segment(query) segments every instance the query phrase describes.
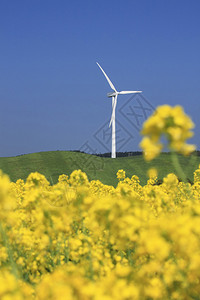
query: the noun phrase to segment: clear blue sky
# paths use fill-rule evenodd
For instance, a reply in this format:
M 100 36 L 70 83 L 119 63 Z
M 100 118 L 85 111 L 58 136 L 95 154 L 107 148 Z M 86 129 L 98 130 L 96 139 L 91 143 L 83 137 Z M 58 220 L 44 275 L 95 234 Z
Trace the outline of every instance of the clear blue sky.
M 0 156 L 12 156 L 27 153 L 51 150 L 71 150 L 78 149 L 86 142 L 97 152 L 107 152 L 110 147 L 109 141 L 101 140 L 102 134 L 106 134 L 107 123 L 111 114 L 111 101 L 106 97 L 106 93 L 111 91 L 105 79 L 97 66 L 96 61 L 100 62 L 118 90 L 143 90 L 143 98 L 138 100 L 125 96 L 119 97 L 117 109 L 118 129 L 122 127 L 126 136 L 120 137 L 125 143 L 118 142 L 118 151 L 137 150 L 140 139 L 139 131 L 144 113 L 140 110 L 138 124 L 131 113 L 128 118 L 124 109 L 147 100 L 150 106 L 154 107 L 167 103 L 171 105 L 183 105 L 185 110 L 192 118 L 196 125 L 195 136 L 192 140 L 200 149 L 200 20 L 199 16 L 200 8 L 200 0 L 185 1 L 173 0 L 164 1 L 158 0 L 93 1 L 41 0 L 0 0 L 0 141 Z M 123 107 L 127 102 L 127 107 Z

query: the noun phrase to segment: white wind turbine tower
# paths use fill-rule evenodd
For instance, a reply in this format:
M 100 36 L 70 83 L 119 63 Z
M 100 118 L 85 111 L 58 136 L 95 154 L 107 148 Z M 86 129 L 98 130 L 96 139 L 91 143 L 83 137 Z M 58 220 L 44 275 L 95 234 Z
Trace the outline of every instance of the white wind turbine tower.
M 103 73 L 107 80 L 110 86 L 113 91 L 112 93 L 108 93 L 107 95 L 108 97 L 112 97 L 112 112 L 111 119 L 109 124 L 109 128 L 110 127 L 112 123 L 112 153 L 111 157 L 114 158 L 116 158 L 116 141 L 115 124 L 115 112 L 116 108 L 117 100 L 118 95 L 123 94 L 129 94 L 140 93 L 143 91 L 124 91 L 118 92 L 115 88 L 113 84 L 110 80 L 106 73 L 105 72 L 99 64 L 98 62 L 97 64 Z

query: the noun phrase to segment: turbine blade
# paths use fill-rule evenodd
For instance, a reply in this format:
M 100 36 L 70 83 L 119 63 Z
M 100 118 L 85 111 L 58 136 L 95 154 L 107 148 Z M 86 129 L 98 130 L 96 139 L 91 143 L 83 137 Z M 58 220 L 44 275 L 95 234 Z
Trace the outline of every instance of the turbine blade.
M 113 98 L 116 98 L 114 100 L 114 104 L 112 108 L 112 112 L 111 119 L 109 125 L 109 129 L 113 121 L 115 111 L 117 103 L 117 95 Z
M 131 94 L 136 93 L 140 93 L 143 91 L 121 91 L 117 94 Z
M 109 78 L 103 69 L 99 64 L 100 63 L 96 62 L 99 67 L 103 73 L 107 80 L 112 90 L 114 90 L 116 93 L 117 91 Z

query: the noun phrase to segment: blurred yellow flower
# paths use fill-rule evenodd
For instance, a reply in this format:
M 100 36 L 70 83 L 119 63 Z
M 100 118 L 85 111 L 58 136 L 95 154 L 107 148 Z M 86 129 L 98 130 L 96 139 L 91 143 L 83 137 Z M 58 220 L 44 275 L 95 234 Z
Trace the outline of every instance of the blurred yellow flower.
M 195 145 L 189 145 L 185 143 L 187 139 L 193 136 L 193 134 L 190 130 L 194 128 L 194 125 L 190 118 L 185 114 L 182 107 L 178 106 L 172 107 L 168 105 L 164 105 L 158 107 L 151 117 L 144 122 L 143 127 L 141 132 L 144 137 L 140 144 L 140 146 L 144 152 L 144 156 L 146 160 L 151 160 L 158 156 L 161 151 L 163 147 L 162 143 L 158 141 L 164 135 L 167 140 L 169 149 L 175 151 L 184 155 L 188 155 L 196 149 Z

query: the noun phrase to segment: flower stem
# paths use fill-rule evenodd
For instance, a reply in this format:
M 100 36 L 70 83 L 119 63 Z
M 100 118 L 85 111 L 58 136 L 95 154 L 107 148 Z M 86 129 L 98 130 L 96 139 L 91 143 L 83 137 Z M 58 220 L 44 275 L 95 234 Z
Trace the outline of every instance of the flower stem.
M 12 251 L 10 246 L 9 243 L 6 233 L 0 221 L 0 231 L 4 245 L 5 246 L 7 250 L 8 256 L 12 270 L 12 271 L 16 278 L 18 278 L 18 274 L 16 264 L 14 260 Z
M 171 151 L 171 156 L 173 164 L 175 168 L 176 172 L 178 176 L 182 181 L 187 182 L 187 179 L 185 174 L 181 166 L 179 161 L 178 156 L 174 151 Z

